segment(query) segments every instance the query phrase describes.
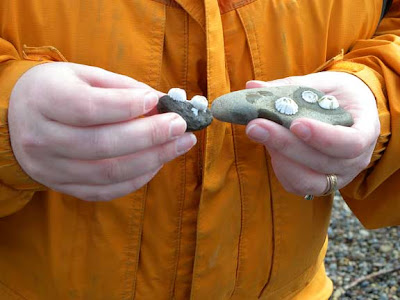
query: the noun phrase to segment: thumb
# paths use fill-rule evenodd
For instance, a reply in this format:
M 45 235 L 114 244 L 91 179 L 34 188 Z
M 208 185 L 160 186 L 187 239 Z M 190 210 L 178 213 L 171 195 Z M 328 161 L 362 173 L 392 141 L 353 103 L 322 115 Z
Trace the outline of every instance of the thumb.
M 148 85 L 142 82 L 136 80 L 128 76 L 116 73 L 97 67 L 71 63 L 68 63 L 78 77 L 83 81 L 89 85 L 93 87 L 103 88 L 126 89 L 130 89 L 134 88 L 152 91 L 156 93 L 160 97 L 164 95 L 164 94 L 154 89 Z
M 293 76 L 269 81 L 251 80 L 246 83 L 246 89 L 268 87 L 280 86 L 295 85 L 308 87 L 316 89 L 321 91 L 325 93 L 330 93 L 336 90 L 338 86 L 337 82 L 339 78 L 342 74 L 338 72 L 327 71 L 323 72 L 309 74 L 301 76 Z

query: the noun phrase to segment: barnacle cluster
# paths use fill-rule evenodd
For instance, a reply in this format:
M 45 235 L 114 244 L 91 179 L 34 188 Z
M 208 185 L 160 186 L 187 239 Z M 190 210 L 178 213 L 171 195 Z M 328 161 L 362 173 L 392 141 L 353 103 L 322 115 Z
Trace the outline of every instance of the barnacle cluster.
M 208 107 L 208 101 L 206 97 L 198 95 L 195 95 L 191 100 L 187 100 L 187 96 L 185 90 L 178 88 L 171 88 L 168 93 L 168 94 L 173 100 L 181 102 L 190 102 L 193 107 L 191 110 L 195 116 L 198 116 L 198 112 L 201 111 L 206 112 L 206 111 Z
M 327 110 L 331 110 L 339 108 L 339 103 L 335 96 L 329 95 L 325 95 L 319 98 L 317 94 L 312 91 L 307 90 L 302 92 L 301 98 L 308 103 L 317 103 L 322 108 Z M 288 115 L 295 115 L 298 111 L 298 104 L 292 99 L 288 97 L 281 97 L 275 101 L 275 107 L 277 111 L 283 114 Z

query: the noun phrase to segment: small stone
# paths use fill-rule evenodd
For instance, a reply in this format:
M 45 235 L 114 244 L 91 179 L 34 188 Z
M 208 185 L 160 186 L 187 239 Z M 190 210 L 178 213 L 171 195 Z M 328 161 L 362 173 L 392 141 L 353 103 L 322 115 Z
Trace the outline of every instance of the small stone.
M 212 115 L 209 109 L 204 110 L 199 110 L 192 105 L 189 101 L 177 101 L 173 99 L 168 95 L 164 95 L 164 96 L 160 98 L 157 106 L 158 112 L 163 113 L 170 112 L 174 112 L 178 114 L 186 121 L 187 125 L 187 131 L 195 131 L 203 129 L 210 125 L 213 119 Z M 195 111 L 191 110 L 195 108 Z
M 329 269 L 333 271 L 337 270 L 337 264 L 336 263 L 332 263 L 329 265 Z
M 371 235 L 370 234 L 367 230 L 361 229 L 359 233 L 360 233 L 360 234 L 363 238 L 367 238 Z
M 332 109 L 323 109 L 316 103 L 310 103 L 302 99 L 305 91 L 314 93 L 320 98 L 324 96 L 322 92 L 311 88 L 299 86 L 281 86 L 279 87 L 268 87 L 242 90 L 226 94 L 215 99 L 212 105 L 211 110 L 213 117 L 219 120 L 232 123 L 246 125 L 252 120 L 258 118 L 263 118 L 268 119 L 289 128 L 292 122 L 298 118 L 309 118 L 324 122 L 332 125 L 353 126 L 353 120 L 350 114 L 342 108 Z M 281 114 L 275 107 L 275 101 L 283 97 L 287 97 L 293 100 L 298 106 L 298 111 L 292 115 Z
M 362 281 L 360 285 L 363 289 L 364 288 L 368 287 L 370 283 L 368 282 L 370 281 Z
M 388 300 L 389 299 L 387 295 L 385 294 L 381 294 L 379 300 Z
M 390 252 L 393 248 L 394 247 L 390 244 L 385 244 L 381 245 L 379 249 L 381 253 L 382 252 L 385 253 Z

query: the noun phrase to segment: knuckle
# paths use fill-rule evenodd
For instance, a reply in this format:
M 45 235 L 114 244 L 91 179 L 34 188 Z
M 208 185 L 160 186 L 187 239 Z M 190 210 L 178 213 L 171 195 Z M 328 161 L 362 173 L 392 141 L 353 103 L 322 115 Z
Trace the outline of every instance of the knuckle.
M 122 177 L 122 172 L 121 167 L 117 160 L 113 159 L 110 159 L 103 162 L 102 173 L 102 177 L 106 183 L 112 183 L 119 182 Z
M 73 112 L 72 112 L 75 117 L 76 122 L 81 125 L 88 125 L 92 124 L 95 120 L 96 118 L 96 114 L 95 101 L 92 96 L 87 96 L 81 101 L 76 101 L 76 103 L 74 107 L 73 108 Z
M 44 145 L 44 141 L 37 136 L 35 136 L 31 134 L 25 134 L 21 135 L 19 143 L 24 151 L 29 152 L 37 150 L 43 147 Z
M 326 149 L 327 149 L 331 148 L 335 146 L 335 140 L 328 136 L 321 136 L 321 137 L 318 142 L 319 146 L 320 147 Z
M 167 136 L 167 134 L 168 126 L 166 126 L 159 124 L 154 120 L 150 120 L 149 124 L 150 136 L 150 140 L 152 145 L 157 145 L 165 141 L 166 140 L 165 136 Z
M 338 165 L 337 164 L 337 162 L 332 160 L 331 158 L 325 156 L 323 157 L 322 157 L 317 160 L 315 160 L 315 165 L 314 170 L 318 172 L 320 172 L 324 170 L 328 170 L 332 168 L 332 166 Z
M 90 149 L 94 149 L 94 153 L 96 158 L 105 158 L 110 157 L 113 151 L 114 147 L 112 140 L 108 139 L 106 140 L 102 134 L 100 133 L 99 129 L 94 129 L 91 135 L 90 134 L 89 145 Z
M 284 153 L 288 149 L 290 148 L 291 144 L 291 143 L 288 139 L 284 138 L 279 138 L 281 139 L 273 139 L 271 144 L 274 149 Z

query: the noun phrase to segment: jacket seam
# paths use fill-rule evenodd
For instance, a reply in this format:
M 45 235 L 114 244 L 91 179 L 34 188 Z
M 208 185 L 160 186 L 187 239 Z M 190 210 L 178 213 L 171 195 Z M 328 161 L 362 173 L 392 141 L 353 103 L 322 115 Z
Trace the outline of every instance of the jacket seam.
M 180 187 L 181 191 L 180 199 L 178 209 L 178 223 L 176 227 L 177 236 L 175 242 L 174 240 L 175 246 L 175 264 L 173 272 L 173 279 L 171 283 L 170 294 L 170 299 L 175 299 L 175 288 L 179 263 L 180 254 L 182 238 L 182 221 L 186 194 L 185 190 L 186 182 L 186 156 L 185 154 L 181 160 L 182 175 Z
M 271 223 L 272 231 L 271 229 L 272 237 L 272 243 L 271 264 L 268 278 L 258 295 L 258 299 L 260 299 L 268 288 L 275 270 L 279 268 L 279 261 L 277 258 L 277 249 L 280 247 L 281 239 L 276 228 L 277 226 L 277 221 L 275 217 L 275 214 L 278 209 L 279 205 L 279 200 L 275 204 L 274 201 L 271 179 L 272 179 L 272 176 L 269 164 L 269 156 L 265 147 L 264 148 L 264 153 L 267 163 L 268 182 L 270 187 L 270 196 L 269 196 L 271 208 Z
M 309 273 L 313 274 L 312 275 L 309 280 L 306 281 L 296 289 L 294 290 L 288 290 L 286 296 L 289 297 L 295 295 L 303 290 L 307 286 L 311 283 L 318 271 L 322 264 L 324 264 L 324 260 L 322 260 L 321 264 L 317 264 L 318 260 L 316 260 L 314 264 L 313 264 L 307 268 L 300 274 L 288 282 L 287 281 L 286 285 L 276 289 L 269 292 L 274 293 L 278 293 L 286 288 L 286 286 L 295 281 L 303 277 Z M 259 299 L 264 295 L 260 294 Z
M 20 293 L 13 289 L 8 286 L 1 281 L 0 282 L 0 286 L 4 288 L 3 290 L 7 293 L 13 296 L 14 297 L 18 298 L 16 299 L 29 300 L 20 294 Z
M 240 1 L 236 1 L 229 5 L 227 9 L 223 9 L 225 8 L 223 6 L 219 4 L 220 10 L 221 15 L 232 11 L 247 5 L 253 2 L 258 1 L 256 0 L 242 0 Z
M 182 8 L 181 7 L 176 1 L 172 0 L 153 0 L 151 1 L 157 2 L 163 4 L 167 6 L 178 8 Z
M 138 222 L 138 228 L 137 232 L 136 237 L 133 235 L 135 226 L 132 223 L 131 230 L 131 234 L 133 243 L 135 243 L 135 239 L 137 241 L 136 250 L 136 255 L 134 263 L 134 269 L 132 277 L 133 277 L 132 294 L 132 299 L 135 299 L 136 289 L 136 284 L 140 255 L 142 237 L 143 229 L 144 214 L 146 201 L 147 199 L 148 185 L 145 185 L 142 198 L 142 203 L 139 208 L 140 218 Z M 136 209 L 135 208 L 135 199 L 132 199 L 133 212 L 132 221 L 134 224 L 135 213 Z M 127 268 L 129 269 L 129 263 Z
M 257 35 L 257 30 L 253 23 L 252 18 L 246 17 L 246 18 L 242 15 L 247 13 L 242 9 L 238 9 L 237 12 L 240 20 L 245 32 L 248 46 L 252 60 L 253 71 L 255 79 L 263 79 L 262 70 L 262 62 L 260 58 L 260 54 Z M 254 30 L 248 30 L 250 26 Z M 245 22 L 245 18 L 249 22 L 247 23 Z M 253 31 L 252 35 L 251 31 Z
M 235 131 L 235 127 L 232 123 L 231 126 L 233 143 L 234 157 L 235 167 L 239 184 L 240 201 L 241 213 L 241 222 L 238 245 L 237 254 L 238 252 L 237 259 L 237 264 L 236 269 L 235 280 L 230 298 L 232 298 L 237 289 L 237 284 L 239 280 L 240 271 L 241 265 L 241 258 L 243 250 L 243 234 L 245 225 L 245 221 L 244 194 L 244 187 L 241 178 L 241 174 L 238 162 L 238 151 L 236 143 Z
M 152 41 L 149 51 L 149 60 L 150 64 L 149 71 L 147 77 L 148 82 L 146 83 L 156 88 L 160 85 L 161 76 L 157 74 L 161 74 L 162 66 L 163 47 L 165 40 L 166 15 L 166 8 L 164 5 L 163 10 L 163 15 L 161 19 L 158 19 L 154 17 L 152 21 L 153 25 L 150 30 L 152 37 L 151 39 Z

